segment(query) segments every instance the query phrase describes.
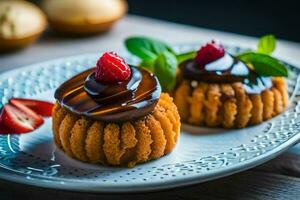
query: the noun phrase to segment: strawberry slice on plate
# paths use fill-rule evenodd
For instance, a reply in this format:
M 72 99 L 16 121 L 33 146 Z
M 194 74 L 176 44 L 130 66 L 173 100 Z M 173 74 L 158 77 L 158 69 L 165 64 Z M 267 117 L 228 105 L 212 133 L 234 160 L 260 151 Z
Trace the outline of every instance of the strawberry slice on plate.
M 2 123 L 0 123 L 0 135 L 5 134 L 15 133 L 14 132 L 14 131 L 7 127 Z
M 42 117 L 27 107 L 23 105 L 18 105 L 18 107 L 17 107 L 7 104 L 2 109 L 0 120 L 0 127 L 1 129 L 7 127 L 13 131 L 13 133 L 25 133 L 30 132 L 34 130 L 44 123 L 44 121 Z
M 18 108 L 23 105 L 26 106 L 38 114 L 45 117 L 51 117 L 52 112 L 53 104 L 48 102 L 37 100 L 28 99 L 18 98 L 13 98 L 8 102 L 12 105 L 13 105 Z

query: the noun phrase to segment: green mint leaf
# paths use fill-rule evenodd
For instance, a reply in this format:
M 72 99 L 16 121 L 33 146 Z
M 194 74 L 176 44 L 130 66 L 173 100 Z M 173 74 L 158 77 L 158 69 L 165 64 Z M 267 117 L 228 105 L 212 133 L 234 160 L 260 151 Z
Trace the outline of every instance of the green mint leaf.
M 176 83 L 176 77 L 177 61 L 176 56 L 168 51 L 164 51 L 159 55 L 158 56 L 155 62 L 154 67 L 154 73 L 158 78 L 161 85 L 163 91 L 166 92 L 171 91 L 174 87 Z
M 130 37 L 125 40 L 125 45 L 128 50 L 128 51 L 137 56 L 144 61 L 148 62 L 152 62 L 156 59 L 158 55 L 165 51 L 168 51 L 174 53 L 174 51 L 166 44 L 158 40 L 150 38 L 144 37 Z
M 284 64 L 275 58 L 271 57 L 271 56 L 259 53 L 249 52 L 245 53 L 244 53 L 237 56 L 238 58 L 246 63 L 248 63 L 252 64 L 255 70 L 259 75 L 264 76 L 277 76 L 282 77 L 282 76 L 286 77 L 288 76 L 288 72 Z
M 262 37 L 261 37 L 258 44 L 258 53 L 261 53 L 269 55 L 275 50 L 276 46 L 276 39 L 274 35 L 266 35 Z
M 144 61 L 146 60 L 142 61 L 139 65 L 141 67 L 148 70 L 148 71 L 153 72 L 154 68 L 153 70 L 155 60 L 150 62 L 151 61 Z
M 184 61 L 195 58 L 196 56 L 197 51 L 196 53 L 196 51 L 193 51 L 189 52 L 176 55 L 177 59 L 177 60 L 179 64 Z

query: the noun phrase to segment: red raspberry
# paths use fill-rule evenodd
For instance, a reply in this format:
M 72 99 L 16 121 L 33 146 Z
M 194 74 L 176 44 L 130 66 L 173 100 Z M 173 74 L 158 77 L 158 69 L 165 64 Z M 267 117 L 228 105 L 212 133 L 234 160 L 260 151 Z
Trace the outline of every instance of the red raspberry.
M 206 45 L 201 47 L 198 51 L 195 60 L 195 62 L 201 66 L 199 67 L 203 67 L 207 64 L 220 58 L 224 56 L 225 52 L 225 50 L 223 46 L 221 44 L 217 43 L 213 40 L 211 42 L 206 44 Z
M 106 84 L 116 84 L 116 83 L 125 81 L 129 79 L 131 75 L 131 70 L 128 64 L 120 56 L 113 52 L 105 52 L 100 59 L 97 61 L 95 77 L 97 81 Z

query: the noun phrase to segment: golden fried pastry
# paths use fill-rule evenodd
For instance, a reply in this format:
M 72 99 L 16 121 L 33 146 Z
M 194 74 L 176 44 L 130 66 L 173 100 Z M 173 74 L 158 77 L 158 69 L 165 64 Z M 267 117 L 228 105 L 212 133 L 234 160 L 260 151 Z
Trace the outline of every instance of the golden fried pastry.
M 199 126 L 232 128 L 243 128 L 247 126 L 261 123 L 283 112 L 288 105 L 288 97 L 287 86 L 283 77 L 262 76 L 250 65 L 226 52 L 222 45 L 213 41 L 200 48 L 194 59 L 189 59 L 181 63 L 177 75 L 177 85 L 173 91 L 174 101 L 177 107 L 182 120 L 187 123 Z
M 88 34 L 102 32 L 107 30 L 111 28 L 113 24 L 121 18 L 126 13 L 127 9 L 127 4 L 125 0 L 63 0 L 44 0 L 42 4 L 43 8 L 47 15 L 52 28 L 59 32 L 73 34 Z
M 52 117 L 54 141 L 58 148 L 62 149 L 68 156 L 85 162 L 106 164 L 111 165 L 123 165 L 132 167 L 138 163 L 142 163 L 151 160 L 157 159 L 171 152 L 176 145 L 180 132 L 180 118 L 176 107 L 168 93 L 161 93 L 161 88 L 157 78 L 145 70 L 130 66 L 120 57 L 112 52 L 107 52 L 101 57 L 97 63 L 97 69 L 93 68 L 79 74 L 62 84 L 55 92 L 55 97 L 57 101 L 53 109 Z
M 2 0 L 0 3 L 0 51 L 4 51 L 11 50 L 18 48 L 24 47 L 32 43 L 38 39 L 41 34 L 45 29 L 47 24 L 45 16 L 41 10 L 33 4 L 26 1 L 10 0 Z
M 275 116 L 284 111 L 287 105 L 283 103 L 288 95 L 286 90 L 282 90 L 282 94 L 279 88 L 287 88 L 282 77 L 280 81 L 278 77 L 273 81 L 273 85 L 271 88 L 264 91 L 260 94 L 247 94 L 241 83 L 225 84 L 218 84 L 199 82 L 197 87 L 193 89 L 191 82 L 185 81 L 180 84 L 175 92 L 174 101 L 177 107 L 182 120 L 188 123 L 196 125 L 201 125 L 210 127 L 241 128 L 251 125 L 258 124 Z M 200 89 L 205 85 L 206 85 L 207 90 Z M 180 95 L 186 92 L 189 95 L 183 96 Z M 186 91 L 181 91 L 183 87 Z M 181 113 L 182 109 L 185 111 Z
M 179 137 L 180 119 L 176 108 L 171 98 L 168 94 L 162 93 L 157 105 L 153 112 L 135 121 L 128 121 L 120 123 L 112 123 L 93 120 L 83 116 L 78 116 L 62 107 L 59 103 L 56 103 L 53 112 L 53 132 L 56 145 L 72 157 L 86 162 L 107 164 L 112 165 L 123 165 L 132 167 L 136 164 L 156 159 L 170 152 L 175 146 Z

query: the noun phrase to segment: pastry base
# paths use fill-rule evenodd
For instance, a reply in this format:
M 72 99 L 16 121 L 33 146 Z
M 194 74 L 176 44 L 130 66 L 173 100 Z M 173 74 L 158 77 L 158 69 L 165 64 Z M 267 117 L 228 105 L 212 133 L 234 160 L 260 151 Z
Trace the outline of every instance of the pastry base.
M 85 35 L 99 33 L 107 31 L 123 16 L 118 17 L 120 18 L 109 20 L 110 21 L 96 23 L 90 24 L 77 24 L 71 23 L 55 20 L 49 20 L 49 22 L 52 28 L 56 31 L 60 33 L 71 35 Z
M 23 48 L 35 42 L 40 37 L 41 33 L 37 34 L 23 38 L 10 39 L 6 39 L 0 38 L 0 52 L 5 52 L 14 50 L 18 49 Z
M 261 123 L 283 112 L 288 105 L 288 98 L 287 87 L 284 78 L 273 78 L 273 87 L 264 91 L 260 94 L 247 94 L 244 89 L 242 83 L 222 84 L 211 84 L 202 82 L 198 82 L 198 86 L 192 87 L 190 80 L 184 80 L 179 84 L 174 92 L 174 102 L 176 105 L 182 121 L 199 126 L 215 127 L 234 128 L 243 128 L 247 126 Z
M 176 145 L 180 132 L 180 120 L 179 115 L 171 97 L 167 94 L 162 93 L 160 99 L 153 112 L 144 117 L 132 122 L 110 123 L 92 120 L 82 116 L 79 116 L 66 110 L 56 103 L 53 112 L 53 128 L 54 140 L 57 146 L 65 152 L 68 156 L 85 162 L 94 163 L 99 163 L 118 166 L 121 165 L 131 167 L 135 166 L 136 164 L 159 158 L 166 154 L 170 153 Z

